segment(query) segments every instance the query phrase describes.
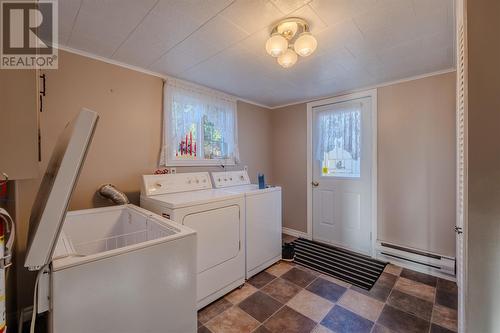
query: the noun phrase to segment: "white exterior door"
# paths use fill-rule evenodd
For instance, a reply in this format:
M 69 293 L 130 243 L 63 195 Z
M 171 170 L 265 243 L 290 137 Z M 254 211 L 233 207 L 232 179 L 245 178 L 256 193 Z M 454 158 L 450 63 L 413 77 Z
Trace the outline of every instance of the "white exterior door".
M 373 154 L 372 104 L 371 96 L 312 107 L 312 203 L 313 239 L 319 241 L 347 248 L 359 252 L 370 255 L 372 251 L 372 160 Z

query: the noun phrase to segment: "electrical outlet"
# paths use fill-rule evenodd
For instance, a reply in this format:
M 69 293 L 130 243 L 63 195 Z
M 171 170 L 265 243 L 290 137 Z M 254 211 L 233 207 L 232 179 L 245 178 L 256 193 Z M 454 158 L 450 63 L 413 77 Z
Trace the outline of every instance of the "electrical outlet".
M 176 168 L 175 167 L 171 167 L 170 170 L 170 174 L 176 174 Z

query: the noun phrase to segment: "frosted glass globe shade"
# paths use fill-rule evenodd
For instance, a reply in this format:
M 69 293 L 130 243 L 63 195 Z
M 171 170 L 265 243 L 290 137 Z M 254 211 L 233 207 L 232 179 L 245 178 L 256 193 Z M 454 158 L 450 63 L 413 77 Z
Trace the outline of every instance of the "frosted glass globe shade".
M 297 61 L 298 57 L 296 53 L 293 50 L 289 49 L 279 56 L 277 60 L 280 65 L 285 68 L 288 68 L 294 65 Z
M 284 37 L 279 34 L 275 33 L 267 40 L 266 45 L 266 50 L 268 54 L 274 57 L 278 57 L 284 53 L 288 48 L 288 42 Z
M 317 42 L 315 38 L 308 32 L 303 32 L 297 39 L 294 44 L 294 49 L 297 54 L 303 57 L 306 57 L 310 55 L 316 50 L 317 46 Z

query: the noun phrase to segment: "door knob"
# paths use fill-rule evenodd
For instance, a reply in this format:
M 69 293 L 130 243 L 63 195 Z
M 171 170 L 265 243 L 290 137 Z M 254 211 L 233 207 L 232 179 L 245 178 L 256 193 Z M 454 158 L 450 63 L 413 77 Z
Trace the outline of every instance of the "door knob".
M 314 187 L 318 187 L 319 186 L 319 182 L 313 181 L 312 182 L 312 186 Z

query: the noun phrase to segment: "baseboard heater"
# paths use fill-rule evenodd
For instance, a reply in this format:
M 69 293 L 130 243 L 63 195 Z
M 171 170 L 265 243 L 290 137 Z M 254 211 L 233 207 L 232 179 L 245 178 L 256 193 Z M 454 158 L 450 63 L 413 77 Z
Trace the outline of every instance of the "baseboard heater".
M 437 254 L 410 248 L 404 246 L 383 242 L 378 242 L 376 252 L 378 258 L 390 261 L 405 267 L 416 270 L 428 273 L 443 274 L 449 277 L 455 276 L 455 258 L 444 256 Z

